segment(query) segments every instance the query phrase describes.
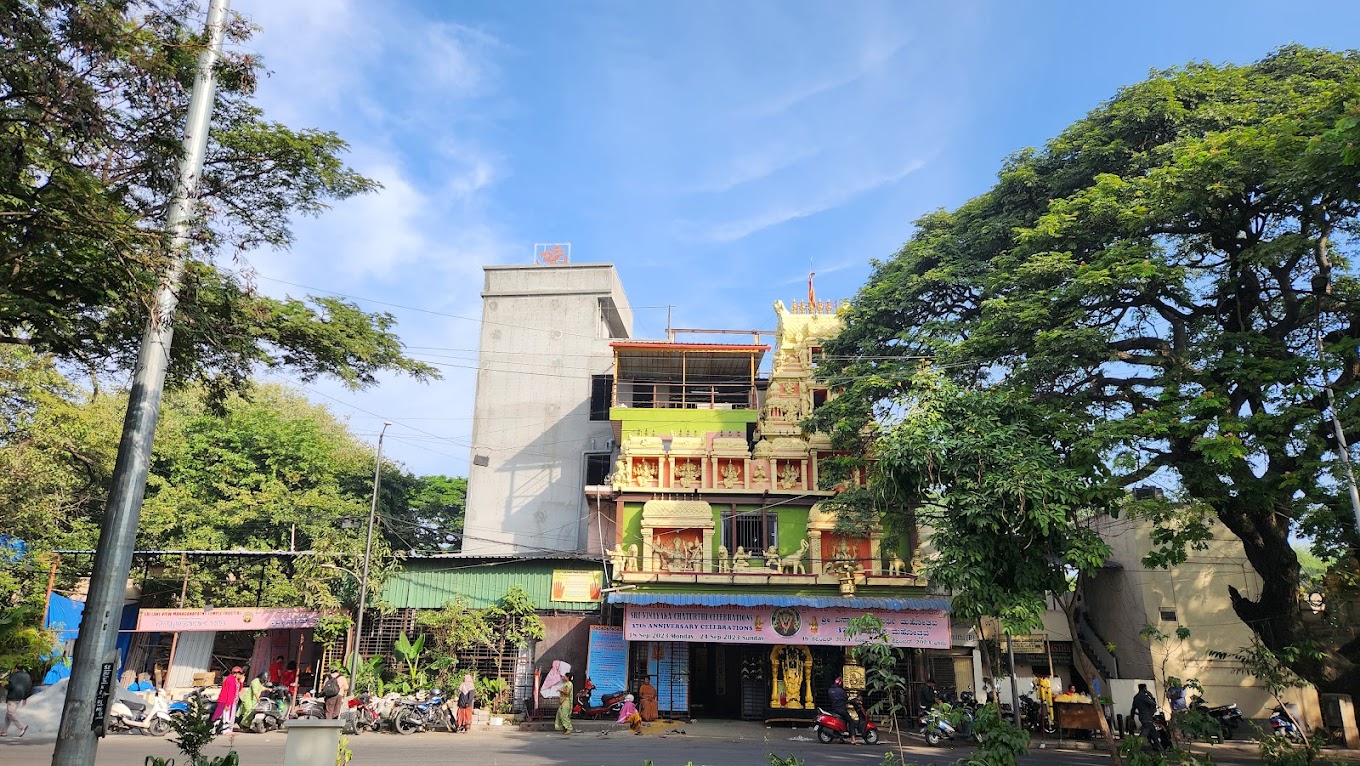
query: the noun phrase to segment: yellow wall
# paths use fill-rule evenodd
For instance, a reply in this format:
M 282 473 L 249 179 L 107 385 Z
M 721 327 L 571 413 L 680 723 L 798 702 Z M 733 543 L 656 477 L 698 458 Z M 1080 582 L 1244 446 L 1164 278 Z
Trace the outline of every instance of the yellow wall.
M 1100 573 L 1087 587 L 1086 604 L 1103 640 L 1114 643 L 1121 678 L 1155 678 L 1160 688 L 1165 677 L 1197 678 L 1204 688 L 1203 697 L 1211 704 L 1237 703 L 1247 718 L 1266 719 L 1276 702 L 1249 677 L 1237 673 L 1232 660 L 1215 660 L 1207 654 L 1212 649 L 1231 653 L 1251 643 L 1252 632 L 1233 611 L 1227 588 L 1230 584 L 1250 599 L 1260 592 L 1260 580 L 1247 561 L 1240 541 L 1221 525 L 1215 524 L 1214 538 L 1206 551 L 1191 551 L 1186 563 L 1171 569 L 1147 568 L 1140 559 L 1151 549 L 1150 525 L 1125 519 L 1107 519 L 1100 530 L 1113 549 L 1112 560 L 1123 568 Z M 1320 721 L 1317 694 L 1312 688 L 1290 692 L 1285 700 L 1295 702 L 1308 720 Z M 1150 643 L 1138 635 L 1145 625 L 1151 625 L 1172 636 L 1179 624 L 1190 631 L 1189 639 Z M 1161 608 L 1176 609 L 1176 622 L 1160 620 Z

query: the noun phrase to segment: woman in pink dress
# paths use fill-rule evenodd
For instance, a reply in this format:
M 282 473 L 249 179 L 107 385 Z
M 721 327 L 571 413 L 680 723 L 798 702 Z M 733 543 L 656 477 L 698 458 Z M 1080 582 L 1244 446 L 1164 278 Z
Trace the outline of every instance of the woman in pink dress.
M 237 700 L 243 684 L 244 670 L 237 665 L 223 681 L 212 719 L 220 721 L 220 731 L 229 733 L 233 731 Z

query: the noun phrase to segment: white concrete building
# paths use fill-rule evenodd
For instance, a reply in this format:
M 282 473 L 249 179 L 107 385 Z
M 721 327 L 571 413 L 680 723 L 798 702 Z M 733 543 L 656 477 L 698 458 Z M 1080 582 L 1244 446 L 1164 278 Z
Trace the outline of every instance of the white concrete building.
M 503 555 L 587 551 L 591 526 L 585 484 L 603 484 L 612 467 L 613 435 L 608 413 L 613 355 L 609 341 L 632 337 L 633 314 L 613 264 L 485 266 L 482 320 L 463 553 Z

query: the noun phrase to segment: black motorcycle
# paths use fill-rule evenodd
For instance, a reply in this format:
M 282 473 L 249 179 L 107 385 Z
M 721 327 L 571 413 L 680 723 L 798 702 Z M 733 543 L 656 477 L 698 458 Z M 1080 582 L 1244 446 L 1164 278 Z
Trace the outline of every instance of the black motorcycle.
M 1200 697 L 1196 696 L 1191 699 L 1190 709 L 1202 711 L 1218 722 L 1220 726 L 1222 739 L 1226 740 L 1231 738 L 1243 719 L 1241 712 L 1235 703 L 1230 703 L 1226 705 L 1210 706 Z

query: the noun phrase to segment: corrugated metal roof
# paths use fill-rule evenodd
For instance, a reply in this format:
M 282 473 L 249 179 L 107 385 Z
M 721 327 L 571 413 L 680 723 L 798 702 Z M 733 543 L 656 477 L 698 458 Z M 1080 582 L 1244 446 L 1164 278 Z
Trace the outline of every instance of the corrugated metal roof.
M 800 606 L 822 608 L 842 608 L 897 611 L 951 611 L 949 601 L 943 599 L 919 598 L 857 597 L 833 596 L 807 596 L 780 594 L 706 593 L 664 593 L 629 591 L 617 591 L 608 594 L 609 603 L 645 605 L 658 604 L 685 606 L 746 606 L 750 607 L 767 606 Z
M 529 595 L 539 610 L 594 611 L 599 609 L 599 603 L 552 601 L 551 596 L 551 582 L 553 569 L 577 571 L 601 571 L 598 563 L 593 566 L 561 560 L 506 560 L 478 565 L 426 559 L 405 561 L 402 570 L 383 581 L 381 599 L 396 608 L 439 608 L 460 597 L 471 607 L 483 608 L 497 603 L 512 585 L 520 585 Z

